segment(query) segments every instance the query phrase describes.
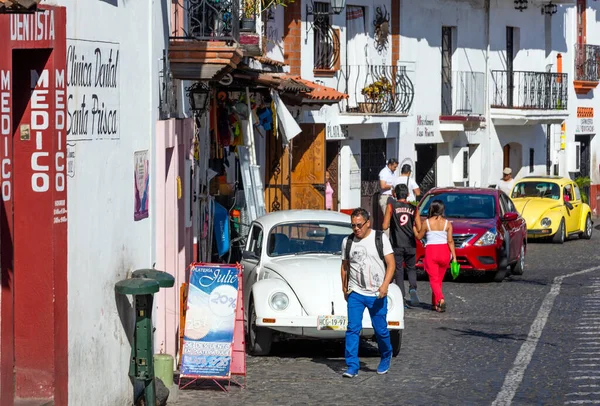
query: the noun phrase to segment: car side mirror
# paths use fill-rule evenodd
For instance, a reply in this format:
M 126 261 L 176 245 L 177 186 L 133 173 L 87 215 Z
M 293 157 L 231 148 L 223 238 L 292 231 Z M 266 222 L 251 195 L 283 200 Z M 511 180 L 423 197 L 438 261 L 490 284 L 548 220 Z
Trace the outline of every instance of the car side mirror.
M 509 213 L 505 213 L 502 218 L 503 221 L 514 221 L 518 219 L 518 213 L 512 212 L 507 212 Z
M 257 255 L 254 252 L 245 250 L 242 253 L 242 259 L 249 260 L 257 260 L 259 259 Z
M 565 201 L 565 206 L 570 210 L 574 209 L 573 208 L 573 205 L 568 201 Z

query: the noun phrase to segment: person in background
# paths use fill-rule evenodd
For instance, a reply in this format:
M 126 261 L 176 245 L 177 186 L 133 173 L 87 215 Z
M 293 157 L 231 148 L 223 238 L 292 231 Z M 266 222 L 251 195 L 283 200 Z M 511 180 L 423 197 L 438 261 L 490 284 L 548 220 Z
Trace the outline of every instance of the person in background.
M 443 280 L 452 258 L 456 258 L 455 249 L 452 232 L 453 228 L 451 223 L 445 217 L 445 207 L 442 201 L 436 199 L 431 202 L 428 213 L 428 217 L 423 223 L 423 220 L 417 234 L 416 238 L 421 239 L 425 235 L 426 241 L 424 263 L 425 269 L 429 277 L 432 293 L 432 309 L 438 312 L 446 312 L 446 305 L 442 289 Z
M 417 202 L 421 195 L 421 192 L 418 184 L 411 178 L 412 168 L 410 164 L 404 164 L 401 168 L 401 172 L 400 176 L 395 179 L 394 178 L 393 187 L 400 184 L 404 184 L 407 186 L 409 193 L 407 200 L 409 202 Z
M 383 223 L 383 230 L 390 229 L 390 238 L 394 253 L 396 268 L 394 281 L 400 288 L 402 292 L 402 297 L 406 298 L 405 291 L 404 280 L 405 268 L 408 275 L 409 284 L 410 306 L 418 306 L 420 302 L 417 293 L 416 256 L 416 243 L 415 236 L 418 232 L 417 227 L 420 227 L 420 216 L 416 206 L 407 201 L 409 191 L 406 184 L 400 184 L 395 187 L 394 191 L 395 199 L 389 199 Z
M 329 171 L 326 171 L 325 176 L 325 181 L 326 187 L 325 192 L 326 210 L 332 210 L 333 208 L 333 195 L 334 191 L 330 183 L 330 175 Z
M 503 169 L 503 177 L 497 185 L 496 188 L 502 191 L 509 197 L 511 197 L 511 192 L 514 186 L 515 182 L 515 181 L 512 177 L 512 169 L 508 167 Z
M 347 303 L 348 324 L 346 333 L 345 352 L 347 371 L 343 373 L 343 377 L 352 378 L 358 376 L 359 366 L 358 349 L 364 311 L 368 309 L 380 352 L 381 360 L 377 370 L 378 375 L 388 373 L 393 352 L 387 325 L 387 298 L 388 288 L 394 275 L 395 265 L 393 251 L 387 235 L 381 233 L 384 259 L 380 258 L 376 243 L 376 231 L 371 229 L 368 212 L 361 208 L 356 208 L 351 215 L 351 225 L 353 232 L 353 238 L 348 257 L 346 257 L 346 246 L 350 237 L 343 239 L 341 250 L 342 254 L 341 276 L 343 293 Z
M 392 191 L 393 185 L 398 177 L 398 163 L 397 159 L 392 158 L 388 159 L 386 167 L 381 170 L 379 174 L 380 190 L 379 205 L 383 214 L 385 214 L 387 204 L 387 200 L 392 196 Z

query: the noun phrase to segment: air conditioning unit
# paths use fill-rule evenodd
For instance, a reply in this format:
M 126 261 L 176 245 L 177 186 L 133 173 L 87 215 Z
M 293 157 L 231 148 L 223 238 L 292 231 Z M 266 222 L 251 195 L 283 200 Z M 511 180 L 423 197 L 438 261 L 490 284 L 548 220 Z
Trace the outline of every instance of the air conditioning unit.
M 459 183 L 466 182 L 469 177 L 469 146 L 454 148 L 453 149 L 452 179 L 454 183 Z
M 567 172 L 580 172 L 581 150 L 581 142 L 569 142 L 567 145 L 566 155 L 567 153 Z

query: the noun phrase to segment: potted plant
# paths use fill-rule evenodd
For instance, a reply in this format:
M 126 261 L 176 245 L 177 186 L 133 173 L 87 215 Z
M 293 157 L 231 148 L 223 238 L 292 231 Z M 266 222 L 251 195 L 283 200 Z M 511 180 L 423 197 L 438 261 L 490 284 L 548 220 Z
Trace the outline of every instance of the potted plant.
M 240 23 L 240 31 L 245 32 L 255 32 L 256 24 L 256 16 L 262 14 L 266 10 L 273 7 L 282 6 L 284 7 L 295 0 L 243 0 L 243 14 Z
M 381 111 L 381 101 L 393 91 L 392 86 L 388 79 L 382 77 L 382 79 L 375 81 L 361 90 L 361 94 L 365 97 L 365 102 L 359 102 L 359 110 L 363 113 L 377 113 Z
M 587 204 L 589 199 L 587 195 L 584 191 L 584 188 L 590 187 L 591 181 L 590 177 L 583 177 L 579 176 L 581 177 L 577 177 L 574 181 L 579 189 L 581 194 L 582 202 Z

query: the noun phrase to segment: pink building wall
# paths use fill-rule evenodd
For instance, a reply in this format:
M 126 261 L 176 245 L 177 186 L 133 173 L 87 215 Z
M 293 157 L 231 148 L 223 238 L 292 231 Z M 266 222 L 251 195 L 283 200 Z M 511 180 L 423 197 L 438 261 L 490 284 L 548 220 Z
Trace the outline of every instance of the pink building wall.
M 154 313 L 156 317 L 154 324 L 156 328 L 154 339 L 155 353 L 166 353 L 176 357 L 178 348 L 180 305 L 180 287 L 186 280 L 186 268 L 193 260 L 193 228 L 190 222 L 186 227 L 185 201 L 187 184 L 185 171 L 187 158 L 193 160 L 192 144 L 194 131 L 193 119 L 172 119 L 157 122 L 156 153 L 156 233 L 155 237 L 156 251 L 156 269 L 171 273 L 175 278 L 175 286 L 170 289 L 162 289 L 155 296 Z M 181 198 L 178 198 L 178 176 L 181 182 Z

